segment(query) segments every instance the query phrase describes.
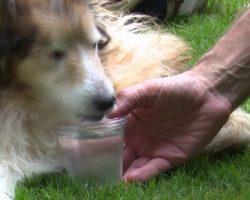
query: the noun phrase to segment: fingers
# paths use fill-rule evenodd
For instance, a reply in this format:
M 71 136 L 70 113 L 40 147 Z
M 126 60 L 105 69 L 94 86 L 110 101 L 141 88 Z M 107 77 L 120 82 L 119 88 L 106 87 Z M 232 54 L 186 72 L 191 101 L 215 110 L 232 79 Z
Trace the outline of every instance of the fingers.
M 124 150 L 123 159 L 123 173 L 125 173 L 126 172 L 128 168 L 131 164 L 136 158 L 136 155 L 133 149 L 128 146 L 126 146 Z
M 146 181 L 152 177 L 156 176 L 165 171 L 173 167 L 168 161 L 162 158 L 155 158 L 151 159 L 148 157 L 142 157 L 137 159 L 130 165 L 123 177 L 123 179 L 127 182 L 142 182 Z
M 147 81 L 141 84 L 136 85 L 123 90 L 117 94 L 116 100 L 116 104 L 117 104 L 114 108 L 107 116 L 109 118 L 113 118 L 118 117 L 125 116 L 132 112 L 134 109 L 150 105 L 154 100 L 158 94 L 159 89 L 154 87 L 156 86 L 158 82 L 159 81 L 153 80 L 149 81 Z
M 135 86 L 133 87 L 128 88 L 124 90 L 123 90 L 117 94 L 116 100 L 116 104 L 114 108 L 107 116 L 108 118 L 112 118 L 124 116 L 128 115 L 132 110 L 140 105 L 139 103 L 143 101 L 143 95 L 140 95 L 144 92 L 142 91 L 140 86 Z

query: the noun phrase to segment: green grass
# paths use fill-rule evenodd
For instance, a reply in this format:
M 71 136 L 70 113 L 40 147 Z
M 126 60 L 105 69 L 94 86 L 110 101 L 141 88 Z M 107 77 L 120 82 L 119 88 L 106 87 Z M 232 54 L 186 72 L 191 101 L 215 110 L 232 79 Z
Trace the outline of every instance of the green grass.
M 64 174 L 57 174 L 37 176 L 31 179 L 26 179 L 20 183 L 16 189 L 16 200 L 86 200 L 100 200 L 104 199 L 117 200 L 139 200 L 143 199 L 148 200 L 178 200 L 182 199 L 189 200 L 206 199 L 210 200 L 217 199 L 234 199 L 241 200 L 250 198 L 250 150 L 246 149 L 238 153 L 222 153 L 215 155 L 203 155 L 174 170 L 168 172 L 159 177 L 155 178 L 144 184 L 129 184 L 119 183 L 101 186 L 90 183 L 82 184 Z M 190 62 L 190 66 L 194 64 L 200 56 L 213 46 L 216 41 L 229 26 L 244 3 L 249 2 L 249 0 L 209 0 L 207 8 L 202 13 L 176 19 L 175 21 L 167 24 L 168 29 L 173 33 L 182 37 L 190 44 L 193 49 L 191 53 L 193 58 Z M 250 112 L 250 99 L 241 106 L 245 109 Z
M 243 103 L 241 107 L 245 110 L 250 113 L 250 99 L 247 100 Z
M 24 181 L 17 189 L 17 195 L 16 200 L 33 199 L 40 200 L 78 200 L 82 199 L 97 200 L 116 199 L 123 200 L 140 199 L 150 200 L 155 199 L 170 200 L 191 199 L 195 200 L 200 199 L 238 199 L 249 199 L 250 195 L 250 190 L 249 186 L 250 182 L 250 172 L 249 168 L 250 158 L 250 154 L 246 150 L 239 153 L 231 154 L 221 154 L 210 156 L 207 155 L 201 156 L 178 168 L 151 180 L 145 184 L 130 184 L 118 183 L 110 185 L 98 186 L 94 184 L 83 184 L 65 175 L 55 174 L 53 175 L 39 176 Z
M 210 0 L 205 10 L 200 13 L 198 13 L 189 17 L 184 17 L 176 19 L 171 23 L 169 25 L 169 31 L 184 38 L 193 49 L 191 53 L 192 57 L 190 64 L 192 64 L 196 62 L 200 56 L 213 46 L 220 36 L 222 36 L 225 31 L 229 28 L 231 23 L 242 10 L 243 5 L 250 0 Z

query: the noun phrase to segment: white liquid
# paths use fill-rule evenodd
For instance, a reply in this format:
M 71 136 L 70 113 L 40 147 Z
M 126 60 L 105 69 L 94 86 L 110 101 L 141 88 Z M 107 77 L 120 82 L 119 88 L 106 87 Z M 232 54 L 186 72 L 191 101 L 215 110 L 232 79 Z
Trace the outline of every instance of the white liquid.
M 79 139 L 64 137 L 60 138 L 60 142 L 64 151 L 65 157 L 66 168 L 69 174 L 70 174 L 84 180 L 95 179 L 100 182 L 107 181 L 116 181 L 121 179 L 122 173 L 122 165 L 123 143 L 123 135 L 114 135 L 116 136 L 111 136 L 96 138 L 83 138 Z

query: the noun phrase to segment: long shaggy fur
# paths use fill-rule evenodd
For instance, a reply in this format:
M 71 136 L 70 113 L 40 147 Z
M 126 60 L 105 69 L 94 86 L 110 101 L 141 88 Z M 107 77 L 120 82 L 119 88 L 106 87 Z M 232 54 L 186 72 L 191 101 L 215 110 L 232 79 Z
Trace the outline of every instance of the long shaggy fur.
M 61 154 L 53 127 L 55 123 L 67 119 L 74 119 L 73 114 L 78 108 L 68 102 L 80 103 L 74 97 L 83 98 L 85 103 L 78 106 L 86 106 L 83 112 L 94 114 L 93 110 L 89 110 L 92 95 L 101 95 L 97 93 L 93 94 L 89 91 L 100 91 L 97 89 L 104 85 L 108 95 L 113 92 L 108 79 L 112 80 L 116 92 L 124 88 L 151 78 L 172 76 L 185 70 L 185 65 L 189 58 L 188 52 L 189 48 L 183 40 L 171 34 L 163 32 L 157 25 L 152 29 L 153 20 L 145 16 L 127 15 L 120 11 L 116 10 L 108 0 L 97 1 L 71 0 L 0 0 L 0 82 L 1 89 L 0 97 L 0 200 L 6 200 L 13 197 L 16 182 L 24 176 L 29 176 L 35 173 L 57 171 L 62 169 Z M 90 70 L 85 66 L 83 74 L 77 51 L 72 51 L 71 57 L 67 59 L 67 65 L 71 66 L 68 70 L 61 71 L 63 67 L 57 68 L 46 68 L 50 61 L 38 71 L 35 66 L 30 67 L 28 60 L 36 59 L 35 56 L 41 56 L 45 51 L 41 51 L 36 36 L 46 44 L 55 42 L 60 34 L 69 31 L 67 39 L 80 41 L 93 40 L 100 37 L 100 33 L 104 36 L 108 35 L 111 39 L 107 46 L 97 54 L 88 57 L 88 63 L 94 59 L 94 65 L 100 66 L 95 70 Z M 206 151 L 214 152 L 230 147 L 242 147 L 249 143 L 250 135 L 250 115 L 240 110 L 233 112 L 226 125 L 207 147 Z M 87 72 L 97 77 L 93 80 L 89 78 L 83 89 L 75 87 L 88 77 Z M 92 38 L 87 37 L 86 26 L 88 30 L 92 29 Z M 57 98 L 52 94 L 62 92 Z M 39 64 L 47 57 L 41 57 Z M 74 28 L 79 26 L 84 28 L 78 30 Z M 64 76 L 59 77 L 57 70 Z M 67 99 L 67 104 L 60 102 Z M 57 52 L 56 56 L 63 56 Z M 78 16 L 80 12 L 84 17 Z M 49 35 L 50 40 L 45 40 Z M 67 111 L 68 107 L 73 109 Z M 55 78 L 58 82 L 53 82 Z

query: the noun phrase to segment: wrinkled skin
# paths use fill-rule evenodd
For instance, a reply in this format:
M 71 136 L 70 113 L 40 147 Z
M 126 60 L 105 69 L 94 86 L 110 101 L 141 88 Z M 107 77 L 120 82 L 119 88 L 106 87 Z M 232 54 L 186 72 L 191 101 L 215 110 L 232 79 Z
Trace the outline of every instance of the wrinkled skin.
M 231 110 L 229 102 L 223 97 L 214 91 L 210 91 L 202 79 L 196 74 L 190 71 L 173 77 L 150 80 L 143 83 L 126 89 L 118 93 L 117 98 L 117 106 L 109 115 L 110 118 L 128 115 L 128 121 L 125 131 L 124 171 L 123 177 L 125 181 L 131 182 L 138 181 L 145 181 L 188 160 L 190 158 L 202 152 L 204 148 L 220 130 L 227 120 L 230 114 Z

